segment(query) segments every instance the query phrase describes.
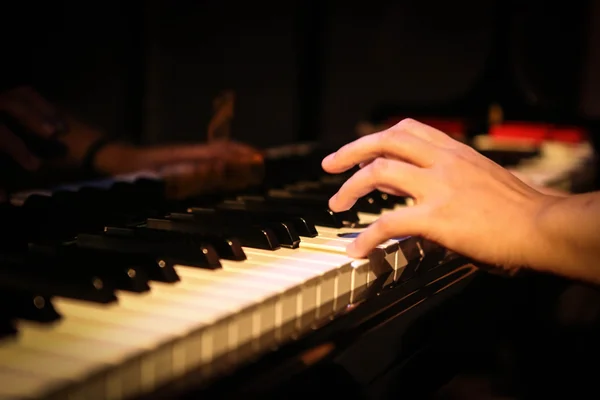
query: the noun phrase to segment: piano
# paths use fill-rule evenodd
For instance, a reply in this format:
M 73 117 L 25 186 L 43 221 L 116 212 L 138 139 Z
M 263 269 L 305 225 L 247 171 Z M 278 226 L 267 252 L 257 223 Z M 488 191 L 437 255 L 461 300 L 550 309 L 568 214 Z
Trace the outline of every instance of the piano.
M 263 186 L 225 195 L 169 199 L 165 194 L 165 181 L 159 173 L 145 172 L 15 194 L 0 210 L 5 236 L 0 251 L 0 399 L 101 399 L 172 398 L 193 388 L 204 397 L 251 397 L 260 392 L 259 385 L 275 383 L 340 352 L 345 345 L 389 320 L 422 314 L 464 289 L 477 276 L 487 269 L 418 237 L 395 238 L 379 246 L 365 259 L 351 259 L 345 255 L 345 247 L 359 231 L 385 213 L 411 205 L 411 200 L 374 192 L 363 198 L 349 212 L 333 213 L 327 207 L 327 199 L 346 177 L 325 176 L 319 162 L 327 150 L 309 143 L 267 150 Z M 592 155 L 588 145 L 554 145 L 550 149 L 524 154 L 511 168 L 541 185 L 566 188 Z

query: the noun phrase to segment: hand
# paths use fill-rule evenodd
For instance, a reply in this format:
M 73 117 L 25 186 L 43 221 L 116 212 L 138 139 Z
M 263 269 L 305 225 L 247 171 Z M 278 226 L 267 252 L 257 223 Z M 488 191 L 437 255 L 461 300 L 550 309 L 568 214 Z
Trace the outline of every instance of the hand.
M 347 250 L 351 257 L 364 257 L 377 245 L 390 238 L 408 236 L 421 236 L 456 252 L 482 262 L 505 267 L 526 266 L 529 258 L 523 244 L 536 240 L 536 218 L 546 205 L 555 201 L 555 197 L 543 194 L 530 187 L 506 170 L 480 154 L 470 147 L 454 140 L 442 132 L 416 121 L 407 119 L 384 131 L 366 136 L 344 146 L 323 160 L 322 166 L 328 173 L 340 173 L 360 164 L 361 169 L 348 179 L 330 200 L 330 208 L 334 211 L 343 211 L 353 206 L 357 199 L 376 189 L 392 194 L 407 194 L 415 199 L 415 205 L 383 215 L 358 236 Z
M 231 141 L 219 141 L 208 144 L 173 145 L 144 147 L 128 146 L 121 144 L 114 144 L 108 146 L 98 154 L 95 165 L 97 170 L 106 174 L 112 175 L 144 170 L 153 170 L 159 172 L 166 179 L 169 193 L 176 197 L 185 197 L 217 190 L 231 190 L 240 189 L 259 182 L 262 178 L 263 172 L 263 156 L 259 151 L 247 145 Z
M 216 160 L 227 163 L 248 161 L 260 156 L 259 152 L 250 146 L 233 141 L 218 141 L 206 144 L 204 143 L 192 144 L 157 146 L 138 149 L 137 162 L 139 168 L 155 168 L 175 163 L 192 162 L 212 162 Z
M 58 111 L 38 93 L 30 87 L 19 87 L 0 93 L 0 112 L 7 114 L 14 119 L 32 134 L 48 139 L 65 127 L 58 117 Z M 16 161 L 19 165 L 28 170 L 36 170 L 40 165 L 40 160 L 31 151 L 19 137 L 0 121 L 0 151 L 7 154 Z

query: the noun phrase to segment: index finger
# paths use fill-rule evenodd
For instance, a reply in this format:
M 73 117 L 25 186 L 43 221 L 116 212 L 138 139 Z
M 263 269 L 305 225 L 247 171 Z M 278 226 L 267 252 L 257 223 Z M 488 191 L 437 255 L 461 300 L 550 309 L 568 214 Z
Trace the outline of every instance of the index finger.
M 440 149 L 431 142 L 402 130 L 395 130 L 391 129 L 363 137 L 342 147 L 336 152 L 329 155 L 322 162 L 322 166 L 324 170 L 330 173 L 340 173 L 348 170 L 361 163 L 370 161 L 379 157 L 394 158 L 413 164 L 420 167 L 430 167 Z

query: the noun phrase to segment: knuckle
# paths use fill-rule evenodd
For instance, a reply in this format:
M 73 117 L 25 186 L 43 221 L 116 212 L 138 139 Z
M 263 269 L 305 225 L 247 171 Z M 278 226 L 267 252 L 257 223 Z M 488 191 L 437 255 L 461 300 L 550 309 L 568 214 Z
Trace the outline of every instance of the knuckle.
M 378 135 L 378 139 L 379 145 L 383 148 L 389 146 L 389 144 L 397 139 L 397 131 L 393 129 L 387 129 L 383 131 Z
M 448 172 L 454 170 L 454 168 L 458 168 L 462 162 L 462 158 L 461 154 L 454 149 L 447 149 L 439 153 L 437 157 L 437 160 L 442 167 Z
M 397 126 L 404 128 L 410 128 L 415 126 L 419 123 L 417 121 L 411 118 L 405 118 L 398 123 Z
M 387 173 L 389 166 L 389 161 L 383 158 L 376 158 L 371 164 L 371 174 L 374 181 L 380 182 L 386 179 Z

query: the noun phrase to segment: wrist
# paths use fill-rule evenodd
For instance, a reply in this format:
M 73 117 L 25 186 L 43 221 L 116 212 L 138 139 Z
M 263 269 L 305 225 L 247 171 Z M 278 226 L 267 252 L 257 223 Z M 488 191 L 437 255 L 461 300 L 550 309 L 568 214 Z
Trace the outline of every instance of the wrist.
M 529 267 L 540 272 L 564 275 L 564 271 L 578 254 L 572 254 L 572 249 L 578 248 L 577 244 L 569 243 L 569 236 L 568 232 L 572 229 L 572 222 L 566 212 L 565 203 L 569 201 L 569 197 L 545 195 L 536 212 L 533 219 L 533 229 L 531 236 L 530 246 L 527 250 L 528 258 L 527 263 Z

